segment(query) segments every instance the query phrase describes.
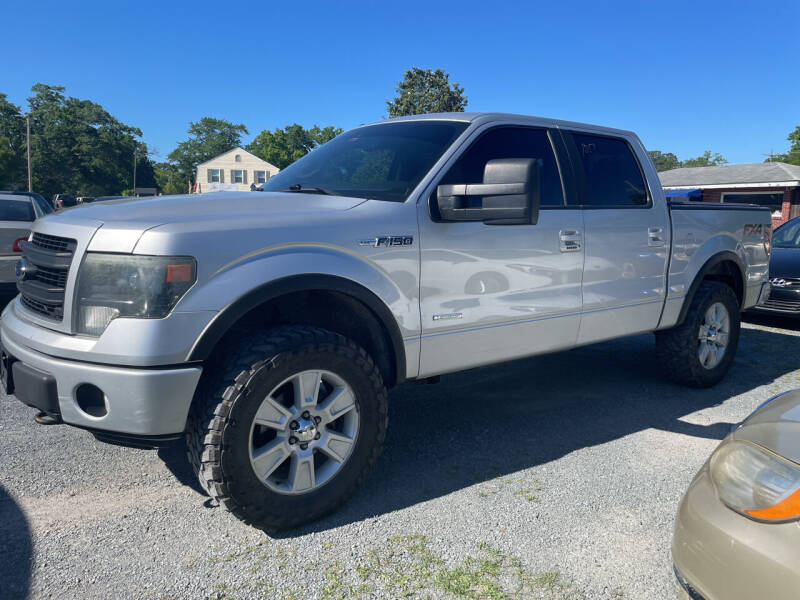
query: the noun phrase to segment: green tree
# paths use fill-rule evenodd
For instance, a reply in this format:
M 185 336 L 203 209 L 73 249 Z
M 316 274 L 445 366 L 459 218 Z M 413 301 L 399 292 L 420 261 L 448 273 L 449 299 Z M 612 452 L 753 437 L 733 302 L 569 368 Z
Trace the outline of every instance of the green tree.
M 205 117 L 196 122 L 191 122 L 188 131 L 190 138 L 180 143 L 168 156 L 168 160 L 176 166 L 183 183 L 187 184 L 195 182 L 197 165 L 241 145 L 241 136 L 249 132 L 244 124 L 234 124 L 225 120 L 208 117 Z
M 28 99 L 28 113 L 31 119 L 31 151 L 34 190 L 47 196 L 62 192 L 93 196 L 119 193 L 123 188 L 132 187 L 133 153 L 136 148 L 147 150 L 139 140 L 141 133 L 139 129 L 120 122 L 99 105 L 90 101 L 66 96 L 64 87 L 36 83 L 32 88 L 32 95 Z M 27 177 L 24 160 L 24 119 L 13 119 L 20 123 L 11 135 L 0 134 L 9 140 L 7 147 L 18 156 L 17 162 L 23 164 L 15 180 L 24 184 Z M 141 158 L 137 171 L 137 183 L 141 186 L 153 185 L 152 170 L 146 156 Z M 4 95 L 0 104 L 0 127 L 7 128 L 8 115 L 20 111 L 15 107 L 9 108 Z
M 787 154 L 787 160 L 784 162 L 800 165 L 800 126 L 797 126 L 794 131 L 787 136 L 787 140 L 791 143 L 789 151 Z
M 707 150 L 700 156 L 682 161 L 680 167 L 702 167 L 723 165 L 729 162 L 721 154 L 717 153 L 712 154 L 712 152 Z
M 268 162 L 282 169 L 289 165 L 320 145 L 325 143 L 340 134 L 344 130 L 331 126 L 321 128 L 316 124 L 309 130 L 300 125 L 295 123 L 274 131 L 264 130 L 255 137 L 246 149 L 250 152 Z
M 788 164 L 800 165 L 800 126 L 798 126 L 787 136 L 787 140 L 791 143 L 788 152 L 775 155 L 764 161 L 769 162 L 771 161 L 789 163 Z
M 19 107 L 9 102 L 6 94 L 0 92 L 0 188 L 20 188 L 27 189 L 26 150 L 25 121 L 21 114 Z
M 182 177 L 178 168 L 175 164 L 167 162 L 153 163 L 154 177 L 157 188 L 161 194 L 184 194 L 189 192 L 189 182 Z
M 648 152 L 656 168 L 659 172 L 677 168 L 680 166 L 680 162 L 676 155 L 672 153 L 663 153 L 657 150 L 653 150 Z
M 390 117 L 441 112 L 463 112 L 467 105 L 467 99 L 464 93 L 464 89 L 457 83 L 450 84 L 448 74 L 441 69 L 433 70 L 429 69 L 425 70 L 415 67 L 405 71 L 402 81 L 398 82 L 396 90 L 397 94 L 393 100 L 387 102 L 387 109 Z

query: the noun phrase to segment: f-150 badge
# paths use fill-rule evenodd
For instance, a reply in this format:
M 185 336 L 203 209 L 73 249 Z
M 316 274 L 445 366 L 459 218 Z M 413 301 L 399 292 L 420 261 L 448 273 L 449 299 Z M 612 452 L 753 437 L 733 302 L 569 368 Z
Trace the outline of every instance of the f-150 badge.
M 413 243 L 413 236 L 383 236 L 367 239 L 363 239 L 359 241 L 359 246 L 366 247 L 384 247 L 411 246 Z

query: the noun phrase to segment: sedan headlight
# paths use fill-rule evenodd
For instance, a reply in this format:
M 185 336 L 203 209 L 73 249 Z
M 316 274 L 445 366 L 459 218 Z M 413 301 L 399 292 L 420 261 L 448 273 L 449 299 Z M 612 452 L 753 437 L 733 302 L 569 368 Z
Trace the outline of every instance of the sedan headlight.
M 165 317 L 196 281 L 196 260 L 190 257 L 168 257 L 89 253 L 84 260 L 78 277 L 76 316 L 78 333 L 99 336 L 113 319 L 118 317 L 156 319 Z
M 800 466 L 749 442 L 731 441 L 722 444 L 710 458 L 710 472 L 719 497 L 728 507 L 746 516 L 763 521 L 782 522 L 800 519 Z

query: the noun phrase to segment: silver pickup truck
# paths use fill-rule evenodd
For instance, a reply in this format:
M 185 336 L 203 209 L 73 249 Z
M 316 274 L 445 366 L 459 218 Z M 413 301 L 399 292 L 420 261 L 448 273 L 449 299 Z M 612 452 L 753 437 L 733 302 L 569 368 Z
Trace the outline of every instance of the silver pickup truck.
M 387 389 L 403 382 L 645 332 L 655 332 L 658 359 L 668 378 L 693 386 L 712 386 L 724 376 L 737 350 L 741 311 L 764 301 L 769 292 L 770 213 L 758 207 L 702 204 L 667 204 L 656 172 L 640 140 L 632 132 L 517 115 L 454 113 L 394 119 L 351 129 L 299 160 L 255 191 L 114 201 L 45 217 L 35 223 L 17 268 L 19 293 L 2 314 L 2 382 L 20 401 L 106 441 L 151 447 L 185 436 L 189 459 L 207 493 L 243 520 L 268 531 L 292 527 L 330 513 L 359 487 L 377 460 L 387 429 Z

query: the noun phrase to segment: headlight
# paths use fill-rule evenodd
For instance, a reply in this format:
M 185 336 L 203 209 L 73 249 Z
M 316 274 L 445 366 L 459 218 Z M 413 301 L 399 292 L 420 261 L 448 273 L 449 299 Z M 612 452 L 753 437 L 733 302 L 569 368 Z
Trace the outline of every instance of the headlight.
M 720 499 L 730 508 L 742 514 L 763 521 L 781 522 L 800 519 L 800 466 L 776 455 L 754 444 L 740 441 L 724 442 L 713 454 L 710 461 L 710 472 Z
M 196 280 L 196 260 L 190 257 L 166 257 L 89 253 L 84 260 L 78 277 L 76 317 L 78 333 L 99 336 L 113 319 L 118 317 L 137 318 L 163 318 L 168 314 L 184 294 L 189 290 Z

